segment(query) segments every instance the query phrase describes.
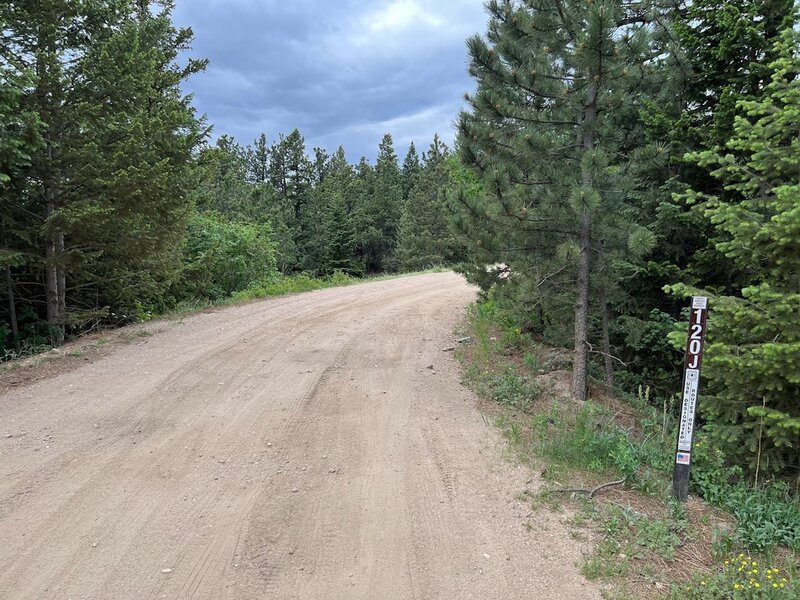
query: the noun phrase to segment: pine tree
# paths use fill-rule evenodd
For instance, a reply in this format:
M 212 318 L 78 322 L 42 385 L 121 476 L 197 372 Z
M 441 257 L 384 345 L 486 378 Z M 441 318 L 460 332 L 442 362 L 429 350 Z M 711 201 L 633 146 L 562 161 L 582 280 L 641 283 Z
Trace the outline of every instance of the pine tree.
M 250 148 L 247 151 L 248 173 L 248 180 L 252 183 L 258 185 L 268 183 L 269 173 L 270 149 L 267 142 L 267 138 L 265 133 L 261 133 Z
M 195 204 L 200 211 L 215 211 L 233 220 L 257 220 L 257 207 L 252 206 L 251 186 L 248 182 L 248 152 L 230 136 L 222 135 L 217 140 L 214 146 L 203 148 L 198 156 L 197 168 L 203 172 L 196 173 L 199 179 L 195 195 Z
M 470 73 L 478 80 L 477 92 L 468 98 L 471 107 L 458 118 L 460 158 L 481 176 L 485 192 L 484 198 L 459 197 L 463 212 L 458 220 L 476 252 L 476 274 L 492 263 L 502 263 L 519 276 L 509 278 L 523 306 L 548 310 L 548 319 L 569 330 L 564 309 L 573 304 L 573 396 L 584 400 L 587 395 L 592 277 L 608 263 L 606 257 L 613 249 L 646 245 L 646 234 L 631 226 L 622 172 L 623 120 L 636 110 L 650 42 L 646 4 L 616 0 L 582 1 L 539 0 L 524 3 L 507 0 L 487 2 L 490 18 L 487 41 L 477 37 L 469 39 Z
M 403 200 L 407 200 L 410 192 L 414 186 L 421 170 L 420 160 L 414 142 L 411 142 L 403 163 L 402 170 Z
M 792 28 L 785 30 L 774 51 L 778 58 L 768 65 L 771 78 L 760 99 L 739 101 L 734 126 L 734 135 L 726 144 L 690 156 L 703 168 L 709 168 L 725 189 L 737 193 L 742 200 L 735 202 L 694 191 L 690 195 L 717 230 L 716 248 L 748 276 L 749 282 L 739 295 L 716 296 L 712 299 L 704 373 L 708 380 L 708 390 L 701 399 L 701 409 L 707 423 L 703 429 L 715 446 L 722 448 L 731 463 L 747 465 L 752 473 L 779 473 L 800 467 L 800 273 L 800 79 L 800 35 Z M 680 295 L 697 293 L 696 289 L 681 284 L 671 289 Z
M 3 7 L 4 37 L 2 47 L 4 63 L 29 66 L 32 82 L 23 92 L 23 106 L 42 123 L 42 147 L 31 155 L 31 165 L 20 201 L 28 206 L 29 226 L 41 249 L 39 274 L 45 291 L 46 315 L 53 343 L 62 342 L 66 328 L 103 318 L 109 309 L 129 310 L 136 302 L 156 302 L 179 268 L 182 238 L 190 206 L 188 191 L 191 155 L 205 131 L 179 86 L 189 75 L 205 67 L 205 61 L 189 60 L 185 66 L 177 65 L 178 54 L 187 49 L 193 35 L 189 29 L 175 29 L 170 21 L 172 2 L 152 3 L 109 0 L 88 0 L 79 3 L 62 0 L 23 0 Z
M 347 163 L 343 147 L 340 146 L 326 165 L 326 177 L 317 190 L 322 201 L 319 213 L 320 229 L 316 244 L 321 251 L 322 256 L 319 261 L 322 268 L 319 272 L 329 275 L 336 271 L 340 271 L 353 275 L 361 274 L 361 268 L 356 259 L 355 250 L 355 239 L 356 235 L 354 219 L 355 199 L 354 188 L 356 184 L 356 177 L 352 166 Z
M 331 158 L 325 150 L 321 148 L 316 147 L 313 149 L 314 157 L 311 166 L 311 173 L 310 177 L 312 186 L 319 186 L 324 180 L 328 171 L 329 162 Z
M 402 204 L 402 180 L 391 135 L 385 134 L 379 146 L 379 153 L 368 193 L 362 197 L 356 214 L 357 252 L 362 258 L 366 272 L 373 273 L 389 270 L 391 255 L 394 249 Z M 369 171 L 362 169 L 366 177 Z
M 291 205 L 295 217 L 298 221 L 302 205 L 308 200 L 308 194 L 311 188 L 312 166 L 306 154 L 305 141 L 302 135 L 298 129 L 294 129 L 288 136 L 280 135 L 278 141 L 272 147 L 270 151 L 271 159 L 269 173 L 270 182 L 280 197 L 284 199 Z
M 20 332 L 15 285 L 15 270 L 31 262 L 35 255 L 35 250 L 32 246 L 25 226 L 28 208 L 23 205 L 26 171 L 41 142 L 39 122 L 36 114 L 27 110 L 23 104 L 23 91 L 30 79 L 23 73 L 8 64 L 0 64 L 0 267 L 3 282 L 0 286 L 6 296 L 7 318 L 8 327 L 0 323 L 0 351 L 4 350 L 8 339 L 8 346 L 18 347 L 20 343 Z
M 457 244 L 450 230 L 447 208 L 447 196 L 449 185 L 449 165 L 450 151 L 436 134 L 428 152 L 423 155 L 423 164 L 403 208 L 398 233 L 396 259 L 399 270 L 411 271 L 444 264 L 452 264 L 457 258 Z

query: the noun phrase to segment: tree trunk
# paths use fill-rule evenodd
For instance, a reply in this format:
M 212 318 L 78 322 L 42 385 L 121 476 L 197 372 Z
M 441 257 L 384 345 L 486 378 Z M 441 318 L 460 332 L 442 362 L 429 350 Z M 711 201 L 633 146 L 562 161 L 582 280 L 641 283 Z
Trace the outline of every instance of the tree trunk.
M 66 266 L 64 263 L 65 237 L 63 230 L 55 233 L 56 242 L 57 272 L 58 308 L 59 319 L 62 325 L 62 333 L 66 323 Z
M 605 289 L 601 287 L 600 294 L 600 299 L 602 315 L 602 349 L 604 361 L 605 381 L 606 387 L 609 394 L 613 394 L 614 382 L 613 363 L 611 351 L 610 338 L 610 317 L 608 304 Z
M 573 372 L 572 395 L 575 400 L 582 401 L 587 400 L 588 380 L 588 327 L 589 305 L 590 261 L 591 222 L 588 212 L 581 214 L 579 240 L 581 249 L 579 259 L 575 311 Z
M 44 244 L 44 278 L 46 297 L 46 311 L 52 345 L 59 346 L 64 342 L 64 308 L 65 293 L 62 261 L 64 245 L 63 232 L 50 228 L 47 222 L 57 210 L 60 201 L 58 168 L 56 164 L 58 143 L 62 131 L 59 125 L 59 106 L 62 95 L 61 82 L 59 78 L 60 59 L 56 35 L 59 18 L 54 6 L 48 6 L 46 18 L 39 25 L 37 44 L 37 60 L 36 73 L 38 81 L 36 93 L 39 113 L 46 127 L 45 146 L 36 167 L 41 179 L 42 198 L 45 206 L 45 218 L 46 234 Z
M 48 232 L 45 244 L 45 277 L 47 320 L 50 328 L 52 345 L 59 346 L 64 343 L 65 329 L 64 317 L 65 313 L 65 267 L 62 263 L 64 246 L 64 233 L 57 230 Z M 57 194 L 50 182 L 46 182 L 44 192 L 46 200 L 46 221 L 55 213 L 57 204 L 56 202 Z
M 588 382 L 588 337 L 589 303 L 591 256 L 591 216 L 587 208 L 580 214 L 579 231 L 580 255 L 579 256 L 575 311 L 573 370 L 572 393 L 573 398 L 579 401 L 587 400 Z M 594 125 L 596 118 L 597 85 L 593 80 L 587 87 L 587 95 L 583 118 L 583 149 L 588 152 L 594 148 Z M 589 189 L 593 184 L 593 176 L 588 168 L 582 166 L 582 184 Z
M 16 348 L 19 346 L 19 329 L 16 309 L 12 275 L 10 266 L 6 266 L 6 284 L 8 292 L 8 304 L 9 318 L 12 334 L 13 342 Z

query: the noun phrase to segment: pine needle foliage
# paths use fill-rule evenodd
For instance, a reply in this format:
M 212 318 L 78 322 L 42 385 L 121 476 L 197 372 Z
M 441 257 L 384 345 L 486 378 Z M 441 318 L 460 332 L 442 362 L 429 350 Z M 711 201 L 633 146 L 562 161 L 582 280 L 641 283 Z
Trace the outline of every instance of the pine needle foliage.
M 477 281 L 487 265 L 502 263 L 509 291 L 554 338 L 574 339 L 573 396 L 586 399 L 590 344 L 591 294 L 594 285 L 615 286 L 612 258 L 646 250 L 650 240 L 646 232 L 634 226 L 625 174 L 629 142 L 651 66 L 658 59 L 651 46 L 652 14 L 649 3 L 614 0 L 578 1 L 558 0 L 492 1 L 485 4 L 490 16 L 486 37 L 469 38 L 470 72 L 477 82 L 477 92 L 468 96 L 469 110 L 462 112 L 458 122 L 458 144 L 461 160 L 479 175 L 484 192 L 481 196 L 462 194 L 455 199 L 460 210 L 456 221 L 475 254 L 472 276 Z

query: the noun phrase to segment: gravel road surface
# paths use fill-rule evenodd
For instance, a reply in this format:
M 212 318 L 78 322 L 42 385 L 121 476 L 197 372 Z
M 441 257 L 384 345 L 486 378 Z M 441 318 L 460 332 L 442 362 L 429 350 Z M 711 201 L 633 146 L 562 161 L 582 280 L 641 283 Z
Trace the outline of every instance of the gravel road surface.
M 505 458 L 499 433 L 479 411 L 476 397 L 460 385 L 459 365 L 445 348 L 455 345 L 453 327 L 476 292 L 455 274 L 441 272 L 261 301 L 147 326 L 156 331 L 51 377 L 14 387 L 0 397 L 0 599 L 19 599 L 421 599 L 600 599 L 597 589 L 578 574 L 581 549 L 555 515 L 530 512 L 530 506 L 516 498 L 532 475 Z

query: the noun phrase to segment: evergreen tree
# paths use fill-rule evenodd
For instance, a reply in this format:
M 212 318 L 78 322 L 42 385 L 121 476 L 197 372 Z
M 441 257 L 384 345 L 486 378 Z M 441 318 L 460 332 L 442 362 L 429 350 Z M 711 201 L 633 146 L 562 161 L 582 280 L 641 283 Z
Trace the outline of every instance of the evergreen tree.
M 737 193 L 741 199 L 738 203 L 692 190 L 689 201 L 696 202 L 717 230 L 716 248 L 748 276 L 748 284 L 736 295 L 717 296 L 712 299 L 704 373 L 709 385 L 701 400 L 701 410 L 707 422 L 703 429 L 716 447 L 721 447 L 732 464 L 747 465 L 758 479 L 758 473 L 778 473 L 800 468 L 800 281 L 800 79 L 800 36 L 792 28 L 785 30 L 775 48 L 778 58 L 769 65 L 770 80 L 761 99 L 739 101 L 734 126 L 734 135 L 726 144 L 690 156 L 703 168 L 708 168 L 727 190 Z M 697 290 L 680 284 L 672 290 L 687 295 Z
M 66 327 L 102 318 L 107 308 L 127 311 L 137 302 L 156 302 L 180 266 L 180 247 L 190 204 L 187 190 L 192 152 L 205 132 L 179 87 L 186 77 L 204 68 L 206 62 L 190 60 L 184 67 L 176 63 L 178 54 L 187 49 L 192 37 L 190 29 L 175 29 L 170 22 L 172 2 L 149 3 L 115 0 L 68 2 L 64 0 L 24 0 L 3 6 L 2 64 L 24 66 L 30 70 L 31 84 L 23 89 L 23 107 L 41 122 L 42 146 L 32 154 L 24 189 L 17 190 L 16 204 L 26 206 L 28 236 L 41 250 L 36 276 L 44 284 L 46 315 L 53 343 L 61 343 Z
M 767 65 L 774 57 L 774 45 L 783 30 L 792 26 L 794 0 L 742 0 L 735 2 L 720 0 L 692 0 L 682 3 L 672 21 L 691 74 L 686 80 L 684 93 L 688 101 L 674 134 L 686 136 L 687 143 L 695 148 L 724 144 L 732 134 L 735 116 L 739 113 L 739 102 L 744 99 L 756 99 L 769 79 Z
M 363 197 L 356 216 L 357 245 L 359 254 L 364 262 L 365 269 L 369 274 L 389 270 L 391 255 L 395 247 L 397 230 L 402 202 L 402 179 L 391 135 L 385 134 L 379 146 L 379 152 L 369 192 Z
M 450 151 L 436 134 L 428 152 L 423 155 L 423 164 L 404 206 L 399 225 L 396 258 L 399 270 L 412 271 L 437 265 L 452 264 L 458 256 L 457 244 L 450 230 L 447 209 L 447 195 L 449 184 L 449 163 Z
M 311 186 L 319 186 L 324 180 L 327 174 L 329 162 L 331 158 L 323 148 L 314 147 L 314 158 L 311 164 Z
M 296 221 L 299 217 L 302 205 L 308 200 L 308 194 L 311 188 L 312 166 L 306 154 L 305 141 L 298 129 L 294 129 L 288 136 L 280 135 L 277 143 L 273 144 L 270 151 L 271 159 L 269 173 L 270 182 L 279 196 L 291 205 Z
M 35 260 L 35 250 L 32 246 L 25 226 L 28 208 L 23 205 L 26 171 L 40 143 L 40 130 L 37 115 L 27 110 L 23 104 L 23 90 L 29 83 L 28 77 L 10 65 L 0 63 L 0 269 L 3 278 L 0 286 L 6 298 L 8 327 L 0 323 L 0 350 L 5 349 L 6 344 L 17 348 L 20 343 L 20 332 L 15 285 L 15 270 Z
M 338 270 L 351 274 L 358 274 L 361 270 L 355 255 L 355 232 L 353 219 L 355 175 L 353 169 L 347 162 L 343 148 L 340 146 L 324 167 L 325 176 L 322 182 L 314 189 L 309 222 L 309 236 L 304 251 L 304 259 L 307 270 L 323 275 L 329 275 Z
M 403 199 L 407 201 L 410 191 L 414 186 L 421 170 L 420 160 L 414 142 L 411 142 L 403 163 L 402 168 Z
M 619 174 L 625 169 L 623 120 L 636 109 L 651 39 L 643 3 L 603 0 L 594 2 L 547 0 L 523 3 L 506 0 L 486 3 L 491 17 L 486 41 L 477 36 L 469 40 L 470 72 L 477 80 L 477 92 L 469 97 L 470 109 L 459 117 L 459 149 L 462 160 L 479 174 L 484 182 L 485 196 L 476 200 L 464 194 L 459 199 L 463 211 L 458 221 L 471 242 L 479 263 L 472 272 L 484 271 L 486 264 L 502 263 L 519 277 L 509 279 L 523 305 L 549 311 L 548 319 L 568 331 L 566 307 L 573 303 L 573 396 L 585 400 L 587 393 L 592 277 L 599 272 L 608 272 L 609 256 L 629 247 L 640 250 L 647 246 L 647 234 L 631 225 L 626 182 Z
M 198 156 L 197 167 L 201 172 L 197 173 L 198 181 L 195 204 L 200 211 L 215 211 L 233 220 L 258 220 L 258 209 L 251 204 L 251 186 L 248 182 L 248 152 L 229 136 L 221 135 L 213 147 L 203 148 Z
M 758 97 L 767 78 L 765 68 L 780 32 L 792 24 L 792 0 L 746 0 L 734 3 L 717 0 L 682 2 L 668 16 L 677 45 L 665 43 L 662 50 L 672 58 L 665 62 L 658 84 L 662 89 L 655 102 L 648 103 L 644 115 L 646 130 L 652 142 L 649 156 L 641 156 L 637 175 L 643 182 L 641 197 L 644 211 L 643 219 L 655 234 L 657 243 L 651 260 L 641 268 L 628 295 L 651 300 L 642 303 L 645 314 L 653 305 L 677 315 L 678 307 L 661 293 L 662 286 L 676 281 L 736 289 L 743 284 L 734 264 L 717 251 L 713 242 L 714 228 L 703 216 L 685 203 L 683 193 L 687 187 L 706 193 L 726 197 L 730 202 L 739 201 L 736 193 L 722 188 L 718 180 L 696 162 L 686 162 L 683 155 L 724 144 L 733 134 L 733 123 L 739 101 Z
M 655 41 L 661 52 L 648 100 L 641 114 L 646 143 L 636 150 L 628 174 L 637 184 L 636 202 L 641 215 L 636 219 L 653 233 L 655 244 L 649 256 L 630 268 L 623 280 L 624 291 L 617 306 L 622 313 L 616 339 L 622 350 L 621 358 L 632 368 L 631 386 L 645 384 L 664 400 L 679 387 L 682 367 L 680 354 L 659 342 L 684 307 L 680 300 L 663 292 L 664 286 L 678 281 L 697 286 L 711 286 L 734 293 L 747 283 L 747 277 L 733 261 L 717 250 L 715 228 L 702 211 L 691 208 L 684 193 L 687 187 L 734 202 L 742 200 L 737 191 L 724 189 L 721 182 L 695 161 L 685 161 L 684 154 L 722 144 L 733 135 L 733 118 L 743 111 L 736 105 L 740 100 L 758 97 L 767 78 L 766 65 L 780 31 L 791 25 L 792 0 L 726 2 L 719 0 L 680 2 L 659 21 L 669 26 L 656 29 Z
M 369 216 L 369 209 L 374 192 L 375 174 L 374 169 L 363 155 L 355 167 L 356 178 L 353 183 L 352 190 L 354 206 L 353 215 L 353 221 L 356 234 L 354 239 L 356 258 L 361 271 L 366 273 L 368 261 L 368 247 L 366 242 L 373 237 L 377 236 L 377 232 L 372 225 Z
M 280 133 L 278 141 L 270 148 L 269 182 L 275 193 L 275 199 L 269 210 L 274 231 L 281 239 L 278 248 L 278 264 L 283 272 L 294 270 L 301 263 L 301 250 L 306 238 L 301 220 L 302 207 L 310 202 L 312 169 L 305 150 L 305 141 L 299 130 L 295 129 L 287 137 Z
M 270 149 L 267 142 L 267 138 L 265 133 L 261 133 L 252 146 L 247 151 L 248 173 L 248 180 L 252 183 L 258 185 L 268 183 L 269 173 Z

